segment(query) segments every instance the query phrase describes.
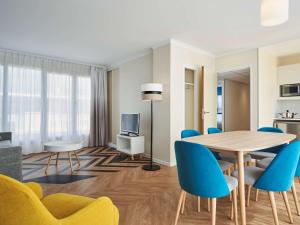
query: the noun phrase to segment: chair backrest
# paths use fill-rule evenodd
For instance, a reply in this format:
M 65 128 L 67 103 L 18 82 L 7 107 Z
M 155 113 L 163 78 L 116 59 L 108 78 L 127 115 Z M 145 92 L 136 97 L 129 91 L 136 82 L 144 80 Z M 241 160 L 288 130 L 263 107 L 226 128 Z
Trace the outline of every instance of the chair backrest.
M 298 140 L 287 145 L 280 151 L 271 163 L 266 169 L 264 173 L 259 178 L 253 186 L 263 190 L 281 192 L 290 190 L 295 175 L 299 160 L 300 154 L 300 141 Z
M 262 127 L 257 130 L 257 131 L 262 132 L 267 132 L 280 133 L 284 133 L 282 129 L 278 128 L 270 127 Z M 266 149 L 260 150 L 260 151 L 273 153 L 278 154 L 282 149 L 285 145 L 286 144 L 278 146 L 277 146 Z
M 28 187 L 22 183 L 9 177 L 0 174 L 0 224 L 11 225 L 20 224 L 41 225 L 39 224 L 50 225 L 57 224 L 58 220 L 49 212 L 41 202 L 33 191 Z
M 196 136 L 202 135 L 202 133 L 196 130 L 188 129 L 181 131 L 181 138 L 186 138 Z
M 216 159 L 209 149 L 202 145 L 183 141 L 175 141 L 175 149 L 179 182 L 182 189 L 191 194 L 207 198 L 215 198 L 227 196 L 230 192 L 225 178 L 219 165 Z
M 220 128 L 211 127 L 207 129 L 208 133 L 208 134 L 221 133 L 222 133 L 222 130 L 218 129 Z
M 256 131 L 265 132 L 269 132 L 280 133 L 284 133 L 282 129 L 273 127 L 262 127 L 260 128 Z

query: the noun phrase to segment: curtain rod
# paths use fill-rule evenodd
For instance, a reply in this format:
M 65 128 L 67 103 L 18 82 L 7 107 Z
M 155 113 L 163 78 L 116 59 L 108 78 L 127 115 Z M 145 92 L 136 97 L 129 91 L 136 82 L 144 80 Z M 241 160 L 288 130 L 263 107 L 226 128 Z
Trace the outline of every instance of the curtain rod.
M 15 50 L 5 48 L 1 48 L 0 46 L 0 51 L 5 52 L 9 52 L 18 54 L 22 54 L 28 56 L 37 57 L 47 59 L 64 62 L 69 63 L 82 65 L 87 66 L 93 66 L 98 68 L 107 69 L 107 67 L 102 65 L 92 64 L 87 63 L 83 62 L 75 61 L 76 60 L 67 59 L 56 57 L 43 55 L 27 52 Z

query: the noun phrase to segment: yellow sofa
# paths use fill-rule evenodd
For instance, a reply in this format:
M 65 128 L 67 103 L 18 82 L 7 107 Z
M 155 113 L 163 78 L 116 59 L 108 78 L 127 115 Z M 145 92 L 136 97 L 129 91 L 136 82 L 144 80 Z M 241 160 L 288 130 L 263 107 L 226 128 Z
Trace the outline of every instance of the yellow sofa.
M 118 210 L 109 198 L 103 197 L 97 199 L 61 193 L 49 195 L 43 198 L 43 191 L 40 185 L 36 183 L 29 183 L 23 184 L 16 180 L 0 174 L 0 224 L 3 225 L 118 225 L 119 215 Z

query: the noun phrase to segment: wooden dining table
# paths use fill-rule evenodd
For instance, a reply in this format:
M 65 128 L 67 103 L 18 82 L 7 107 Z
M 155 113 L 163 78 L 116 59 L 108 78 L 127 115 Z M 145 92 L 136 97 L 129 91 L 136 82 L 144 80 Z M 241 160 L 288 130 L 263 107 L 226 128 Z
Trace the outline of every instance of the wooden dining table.
M 226 132 L 214 134 L 205 135 L 190 137 L 182 140 L 193 143 L 201 144 L 215 151 L 235 154 L 237 157 L 238 168 L 239 196 L 240 200 L 241 220 L 241 225 L 246 225 L 245 191 L 244 168 L 244 155 L 251 152 L 277 146 L 288 143 L 296 139 L 296 135 L 283 133 L 262 132 L 252 131 L 234 131 L 230 132 Z

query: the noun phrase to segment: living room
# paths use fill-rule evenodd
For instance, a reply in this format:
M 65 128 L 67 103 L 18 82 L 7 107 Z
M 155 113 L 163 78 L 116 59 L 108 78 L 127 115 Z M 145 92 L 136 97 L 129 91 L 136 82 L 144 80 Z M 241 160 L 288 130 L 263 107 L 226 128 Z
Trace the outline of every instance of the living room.
M 299 191 L 300 186 L 299 145 L 300 133 L 300 37 L 299 16 L 300 2 L 293 0 L 217 1 L 170 1 L 103 1 L 99 0 L 85 1 L 79 0 L 73 1 L 1 0 L 0 15 L 1 32 L 0 39 L 0 225 L 97 224 L 105 225 L 222 224 L 271 224 L 300 223 Z M 247 70 L 248 82 L 248 129 L 229 129 L 226 112 L 239 113 L 223 99 L 222 112 L 219 112 L 218 84 L 229 80 L 219 74 Z M 243 116 L 234 116 L 235 124 L 243 124 Z M 244 101 L 242 96 L 235 96 L 240 107 Z M 223 123 L 219 126 L 219 115 Z M 253 171 L 258 175 L 252 179 Z

